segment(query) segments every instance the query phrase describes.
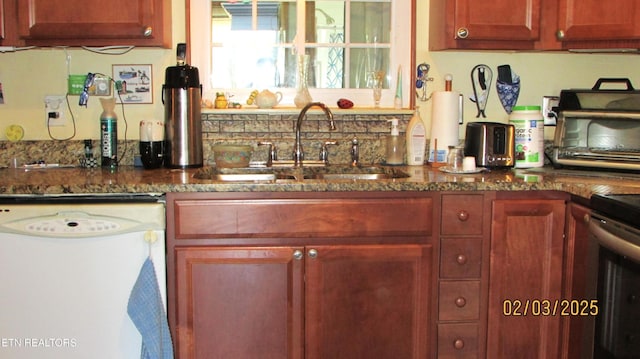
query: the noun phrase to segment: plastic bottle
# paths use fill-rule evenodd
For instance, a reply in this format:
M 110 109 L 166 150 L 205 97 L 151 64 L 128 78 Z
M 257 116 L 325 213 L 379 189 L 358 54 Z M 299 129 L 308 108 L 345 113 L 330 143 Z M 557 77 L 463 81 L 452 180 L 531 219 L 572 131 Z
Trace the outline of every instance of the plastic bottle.
M 509 117 L 509 122 L 515 126 L 515 155 L 516 159 L 515 164 L 515 168 L 521 168 L 542 167 L 544 164 L 544 120 L 542 115 L 540 106 L 515 106 Z
M 414 113 L 408 125 L 406 134 L 407 164 L 410 165 L 423 165 L 425 160 L 426 138 L 426 128 L 419 114 L 418 106 L 415 107 Z
M 117 157 L 117 117 L 114 110 L 115 108 L 115 98 L 100 98 L 103 109 L 103 111 L 100 117 L 100 140 L 102 157 L 102 161 L 101 163 L 102 167 L 116 167 L 118 162 Z
M 403 143 L 403 139 L 399 136 L 398 123 L 398 118 L 394 118 L 387 121 L 391 123 L 391 134 L 387 137 L 386 142 L 386 158 L 385 162 L 389 165 L 402 165 L 403 163 L 404 152 Z

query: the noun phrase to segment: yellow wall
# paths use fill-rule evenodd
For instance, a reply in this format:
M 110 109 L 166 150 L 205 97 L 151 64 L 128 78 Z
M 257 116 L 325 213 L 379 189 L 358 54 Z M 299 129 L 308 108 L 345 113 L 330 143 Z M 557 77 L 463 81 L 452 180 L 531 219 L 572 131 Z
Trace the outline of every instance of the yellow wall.
M 133 104 L 125 106 L 125 114 L 129 127 L 127 139 L 138 139 L 137 126 L 140 119 L 163 118 L 163 107 L 161 101 L 161 86 L 164 81 L 164 69 L 175 64 L 175 49 L 135 49 L 124 55 L 100 55 L 83 50 L 52 48 L 0 54 L 0 81 L 3 87 L 5 104 L 0 106 L 0 139 L 4 139 L 4 129 L 11 124 L 20 124 L 25 128 L 25 140 L 44 140 L 49 138 L 45 124 L 44 105 L 43 99 L 45 95 L 59 95 L 67 92 L 66 74 L 85 74 L 92 71 L 111 75 L 111 64 L 153 64 L 153 104 Z M 454 89 L 465 95 L 465 121 L 475 121 L 476 107 L 468 98 L 472 91 L 469 72 L 477 64 L 483 63 L 495 70 L 500 64 L 509 64 L 521 78 L 522 87 L 518 104 L 540 104 L 543 95 L 557 95 L 563 88 L 590 88 L 598 77 L 627 77 L 640 88 L 640 60 L 637 55 L 623 54 L 584 54 L 527 52 L 523 53 L 507 52 L 428 52 L 428 16 L 429 0 L 417 0 L 417 34 L 416 63 L 426 62 L 432 65 L 430 75 L 436 80 L 428 85 L 431 90 L 442 90 L 444 86 L 443 76 L 449 72 L 454 78 Z M 97 138 L 101 108 L 97 97 L 90 98 L 88 108 L 77 107 L 78 96 L 70 96 L 71 107 L 76 120 L 77 132 L 75 139 Z M 173 45 L 185 41 L 184 0 L 173 0 Z M 487 111 L 488 118 L 481 120 L 507 122 L 507 115 L 501 106 L 492 85 Z M 55 138 L 62 138 L 71 135 L 73 129 L 69 126 L 51 128 Z M 430 103 L 418 103 L 423 118 L 428 126 L 430 118 Z M 119 121 L 119 138 L 124 139 L 124 125 Z M 547 130 L 547 138 L 552 134 L 553 128 Z M 118 106 L 118 116 L 122 121 L 122 114 Z M 461 135 L 465 129 L 461 125 Z

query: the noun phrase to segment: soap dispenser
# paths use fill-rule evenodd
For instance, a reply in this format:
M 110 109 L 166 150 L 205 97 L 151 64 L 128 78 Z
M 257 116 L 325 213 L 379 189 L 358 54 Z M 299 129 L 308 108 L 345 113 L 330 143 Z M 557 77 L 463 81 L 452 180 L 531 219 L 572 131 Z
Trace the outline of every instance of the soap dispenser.
M 406 134 L 407 138 L 407 165 L 423 165 L 425 160 L 426 140 L 426 128 L 420 116 L 418 107 L 416 107 L 408 125 Z
M 404 153 L 403 138 L 399 136 L 398 123 L 398 118 L 392 118 L 387 122 L 391 122 L 391 131 L 390 136 L 387 137 L 386 142 L 386 161 L 385 159 L 387 165 L 402 165 L 403 163 Z

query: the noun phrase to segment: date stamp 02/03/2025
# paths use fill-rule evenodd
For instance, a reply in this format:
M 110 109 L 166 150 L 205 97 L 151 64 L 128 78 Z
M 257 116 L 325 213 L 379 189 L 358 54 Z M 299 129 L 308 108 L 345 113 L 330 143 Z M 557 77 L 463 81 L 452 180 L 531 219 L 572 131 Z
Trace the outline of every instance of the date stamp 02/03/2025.
M 598 301 L 594 299 L 592 300 L 584 299 L 580 300 L 574 299 L 506 299 L 502 301 L 503 313 L 504 316 L 596 316 L 599 312 Z

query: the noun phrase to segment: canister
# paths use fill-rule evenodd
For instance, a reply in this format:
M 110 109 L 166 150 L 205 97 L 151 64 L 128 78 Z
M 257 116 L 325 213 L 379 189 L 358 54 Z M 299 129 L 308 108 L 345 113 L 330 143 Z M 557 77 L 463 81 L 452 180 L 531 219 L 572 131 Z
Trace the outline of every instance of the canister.
M 515 131 L 515 168 L 521 168 L 543 167 L 544 163 L 544 120 L 542 115 L 540 106 L 515 106 L 509 117 L 510 124 L 514 125 Z
M 201 110 L 201 100 L 202 86 L 199 81 L 199 73 L 197 68 L 185 64 L 186 52 L 186 44 L 178 44 L 177 55 L 177 65 L 166 68 L 165 82 L 163 86 L 162 99 L 165 109 L 165 127 L 164 166 L 174 168 L 203 167 L 203 147 Z

